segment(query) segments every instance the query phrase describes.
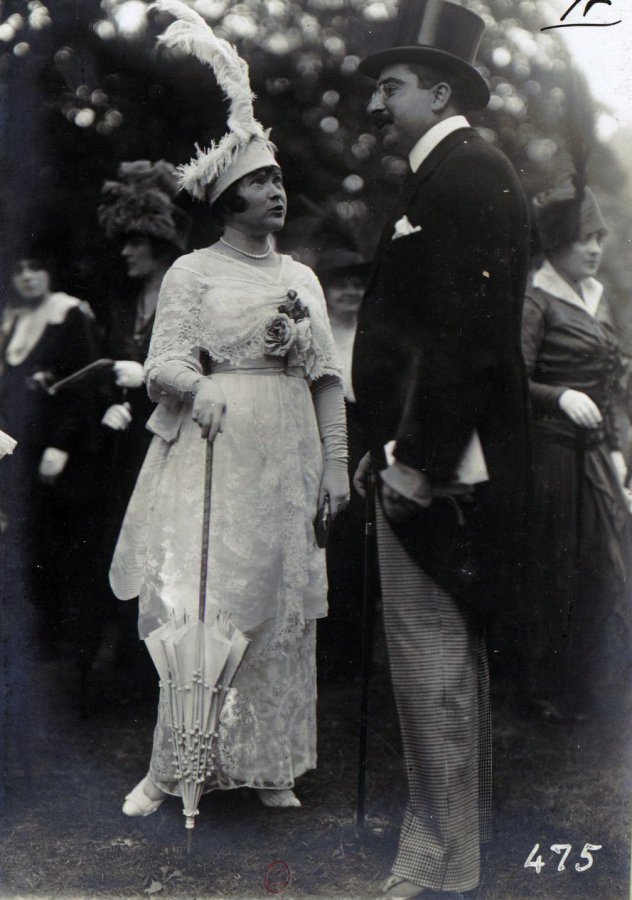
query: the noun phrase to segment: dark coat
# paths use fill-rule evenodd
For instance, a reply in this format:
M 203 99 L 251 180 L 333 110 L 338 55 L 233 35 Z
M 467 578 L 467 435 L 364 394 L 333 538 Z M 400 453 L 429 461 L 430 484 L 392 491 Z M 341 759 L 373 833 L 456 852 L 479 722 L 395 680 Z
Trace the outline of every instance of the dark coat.
M 459 511 L 449 502 L 435 500 L 430 508 L 397 529 L 399 537 L 418 562 L 449 591 L 483 609 L 502 601 L 491 590 L 501 572 L 512 578 L 528 481 L 528 445 L 527 386 L 520 344 L 520 323 L 528 266 L 529 238 L 528 208 L 520 182 L 505 156 L 468 127 L 446 136 L 404 185 L 403 193 L 380 241 L 370 282 L 360 311 L 353 363 L 353 384 L 373 458 L 383 460 L 383 444 L 396 438 L 396 459 L 425 473 L 433 485 L 450 482 L 474 429 L 478 430 L 490 478 Z M 392 240 L 394 223 L 405 214 L 417 232 Z M 469 524 L 461 526 L 462 512 Z

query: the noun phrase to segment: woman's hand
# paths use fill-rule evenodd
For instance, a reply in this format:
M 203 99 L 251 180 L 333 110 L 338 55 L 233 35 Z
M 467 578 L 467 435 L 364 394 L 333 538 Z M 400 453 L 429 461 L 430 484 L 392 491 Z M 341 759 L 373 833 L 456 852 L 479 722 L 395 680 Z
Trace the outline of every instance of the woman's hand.
M 350 490 L 346 462 L 341 465 L 337 460 L 325 461 L 319 496 L 319 508 L 322 504 L 325 494 L 329 494 L 330 502 L 331 519 L 333 523 L 337 514 L 343 510 L 348 505 L 350 498 Z
M 47 447 L 42 455 L 39 467 L 39 477 L 41 482 L 45 484 L 53 484 L 56 479 L 61 475 L 67 463 L 69 456 L 67 452 L 53 447 Z
M 224 422 L 227 408 L 224 394 L 220 386 L 211 377 L 205 377 L 198 382 L 195 388 L 192 415 L 193 421 L 197 422 L 201 430 L 201 437 L 213 442 L 218 433 L 223 431 Z
M 585 393 L 577 391 L 568 388 L 559 398 L 558 403 L 563 412 L 577 425 L 584 428 L 597 428 L 603 421 L 602 415 L 599 409 L 592 399 Z
M 115 381 L 118 386 L 125 388 L 131 388 L 133 389 L 141 387 L 144 381 L 144 374 L 143 367 L 140 363 L 130 360 L 121 360 L 114 363 L 114 371 Z
M 629 512 L 632 512 L 632 492 L 628 486 L 628 470 L 623 453 L 619 450 L 615 450 L 610 453 L 611 460 L 621 486 L 624 498 Z
M 102 418 L 101 424 L 115 431 L 123 431 L 127 429 L 132 421 L 132 417 L 129 402 L 122 404 L 115 404 L 109 407 Z

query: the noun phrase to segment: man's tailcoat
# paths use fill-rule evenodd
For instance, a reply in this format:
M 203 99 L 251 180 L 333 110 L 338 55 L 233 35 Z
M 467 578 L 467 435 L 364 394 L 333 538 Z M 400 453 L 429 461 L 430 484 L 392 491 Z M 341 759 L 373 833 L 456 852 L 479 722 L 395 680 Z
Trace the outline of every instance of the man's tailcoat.
M 376 461 L 383 458 L 383 446 L 394 438 L 397 442 L 395 455 L 398 461 L 424 472 L 433 485 L 451 481 L 474 429 L 479 435 L 490 480 L 475 489 L 476 502 L 461 503 L 471 538 L 464 556 L 451 555 L 447 545 L 454 542 L 454 528 L 460 533 L 463 516 L 444 502 L 434 501 L 431 514 L 421 514 L 395 530 L 405 547 L 444 588 L 481 608 L 498 603 L 499 572 L 513 579 L 527 482 L 527 390 L 520 344 L 521 313 L 528 266 L 529 230 L 527 204 L 519 181 L 507 158 L 473 129 L 463 127 L 446 136 L 408 179 L 378 246 L 372 275 L 360 313 L 353 362 L 353 383 L 368 442 Z M 405 215 L 413 232 L 393 240 L 394 223 Z M 434 558 L 429 560 L 425 549 L 429 543 L 435 546 Z

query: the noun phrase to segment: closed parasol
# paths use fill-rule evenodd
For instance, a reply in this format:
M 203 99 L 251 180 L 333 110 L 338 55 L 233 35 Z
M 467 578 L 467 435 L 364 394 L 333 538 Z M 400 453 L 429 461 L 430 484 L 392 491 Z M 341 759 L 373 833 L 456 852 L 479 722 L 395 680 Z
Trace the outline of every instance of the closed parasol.
M 180 784 L 186 828 L 193 829 L 200 799 L 207 778 L 211 777 L 216 767 L 215 747 L 222 708 L 227 693 L 250 642 L 222 613 L 216 614 L 210 622 L 206 622 L 206 591 L 209 548 L 213 445 L 207 442 L 198 619 L 194 620 L 176 619 L 168 621 L 148 635 L 145 642 L 160 677 L 160 686 L 167 696 L 176 774 Z

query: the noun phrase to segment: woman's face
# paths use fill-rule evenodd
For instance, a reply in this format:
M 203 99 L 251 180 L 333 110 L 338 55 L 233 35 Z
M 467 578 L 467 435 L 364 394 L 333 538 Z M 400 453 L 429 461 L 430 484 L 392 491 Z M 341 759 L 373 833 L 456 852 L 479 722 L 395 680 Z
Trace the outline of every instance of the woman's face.
M 128 273 L 129 277 L 144 279 L 149 277 L 152 273 L 156 271 L 161 264 L 160 258 L 155 255 L 151 241 L 146 237 L 139 235 L 129 235 L 121 251 L 121 253 L 127 264 Z
M 48 272 L 38 261 L 29 259 L 22 259 L 17 261 L 13 271 L 12 283 L 15 290 L 22 301 L 35 305 L 45 299 L 50 292 L 50 276 Z
M 551 260 L 555 268 L 571 283 L 576 283 L 588 277 L 596 275 L 600 267 L 605 237 L 605 231 L 594 231 L 589 233 L 583 232 L 577 241 L 554 254 Z
M 327 304 L 330 314 L 334 317 L 349 317 L 357 315 L 362 299 L 365 285 L 364 279 L 357 275 L 342 276 L 332 279 L 325 288 L 325 293 Z
M 226 224 L 246 234 L 257 237 L 282 230 L 285 221 L 287 206 L 287 199 L 283 184 L 283 177 L 279 167 L 267 167 L 244 176 L 239 182 L 237 192 L 248 204 L 246 211 L 230 213 L 226 218 Z

